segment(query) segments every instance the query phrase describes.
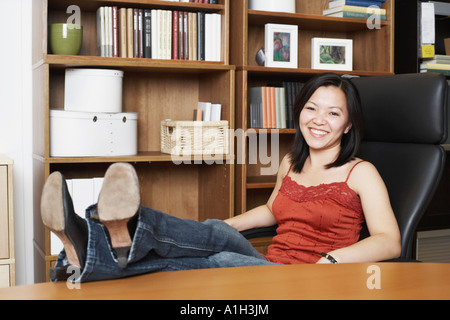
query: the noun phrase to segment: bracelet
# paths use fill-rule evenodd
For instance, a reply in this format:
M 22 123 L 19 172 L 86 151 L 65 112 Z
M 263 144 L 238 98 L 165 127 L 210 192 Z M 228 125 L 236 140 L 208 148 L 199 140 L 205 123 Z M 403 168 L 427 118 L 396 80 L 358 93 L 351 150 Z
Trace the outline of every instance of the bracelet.
M 332 263 L 335 264 L 339 262 L 335 259 L 335 258 L 330 255 L 326 253 L 321 253 L 321 256 L 327 259 Z

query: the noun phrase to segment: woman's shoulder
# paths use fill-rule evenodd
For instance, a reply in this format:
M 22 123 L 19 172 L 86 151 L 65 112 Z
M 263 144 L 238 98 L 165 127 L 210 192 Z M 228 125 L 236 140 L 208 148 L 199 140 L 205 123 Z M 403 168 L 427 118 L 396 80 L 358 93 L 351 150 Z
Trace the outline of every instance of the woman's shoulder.
M 279 168 L 278 175 L 283 177 L 288 174 L 290 169 L 292 165 L 292 161 L 290 155 L 288 154 L 286 154 L 283 158 L 279 166 Z
M 350 169 L 349 175 L 347 180 L 349 184 L 352 188 L 357 189 L 361 189 L 362 186 L 368 186 L 372 183 L 377 183 L 380 181 L 381 177 L 376 167 L 369 161 L 360 158 L 356 158 L 349 163 Z

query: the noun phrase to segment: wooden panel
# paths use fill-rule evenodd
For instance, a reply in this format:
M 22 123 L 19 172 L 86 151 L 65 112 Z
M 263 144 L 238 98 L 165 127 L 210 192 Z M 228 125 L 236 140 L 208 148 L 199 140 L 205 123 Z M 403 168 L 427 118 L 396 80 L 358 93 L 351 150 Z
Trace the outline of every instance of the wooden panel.
M 9 221 L 8 216 L 9 218 L 8 211 L 8 185 L 7 166 L 1 164 L 0 169 L 0 259 L 8 259 L 10 255 L 9 252 Z
M 47 25 L 43 22 L 47 21 L 47 12 L 45 9 L 47 5 L 47 0 L 34 0 L 32 7 L 32 14 L 34 18 L 32 20 L 32 64 L 39 63 L 47 52 Z
M 253 246 L 256 250 L 262 254 L 267 254 L 268 248 L 272 243 L 272 237 L 260 237 L 262 238 L 258 238 L 250 239 L 249 241 Z

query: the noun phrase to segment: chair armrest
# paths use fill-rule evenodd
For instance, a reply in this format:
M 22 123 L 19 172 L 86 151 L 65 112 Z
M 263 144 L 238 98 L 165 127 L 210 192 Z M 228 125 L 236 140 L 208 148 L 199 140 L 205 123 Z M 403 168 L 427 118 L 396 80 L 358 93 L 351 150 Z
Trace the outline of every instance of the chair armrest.
M 246 239 L 250 239 L 264 237 L 272 237 L 276 235 L 277 235 L 276 230 L 278 226 L 279 225 L 275 225 L 273 226 L 257 228 L 241 231 L 241 233 Z

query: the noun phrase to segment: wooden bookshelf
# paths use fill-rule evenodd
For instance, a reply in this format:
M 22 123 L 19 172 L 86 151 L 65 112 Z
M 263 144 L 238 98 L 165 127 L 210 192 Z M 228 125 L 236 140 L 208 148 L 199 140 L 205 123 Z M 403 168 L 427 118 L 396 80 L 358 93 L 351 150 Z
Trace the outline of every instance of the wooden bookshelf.
M 173 162 L 173 156 L 160 152 L 160 121 L 169 118 L 176 120 L 191 120 L 193 111 L 199 101 L 211 101 L 222 105 L 221 119 L 228 121 L 230 129 L 234 128 L 235 67 L 229 64 L 229 13 L 230 0 L 220 0 L 218 4 L 205 4 L 148 0 L 37 0 L 33 5 L 33 37 L 35 41 L 33 54 L 34 128 L 34 191 L 35 197 L 34 222 L 35 282 L 48 281 L 48 269 L 55 263 L 56 256 L 51 255 L 50 233 L 42 224 L 40 216 L 40 196 L 45 179 L 54 171 L 61 171 L 67 179 L 102 177 L 112 162 L 127 162 L 133 164 L 140 179 L 142 204 L 179 217 L 202 221 L 209 218 L 226 219 L 234 214 L 234 166 L 232 152 L 212 164 L 206 160 L 217 160 L 217 158 L 193 156 L 187 158 L 180 164 Z M 65 68 L 98 68 L 124 70 L 122 112 L 138 112 L 138 155 L 114 157 L 51 157 L 50 152 L 50 130 L 49 115 L 51 109 L 64 109 L 64 91 Z M 217 13 L 222 16 L 221 62 L 176 60 L 163 60 L 143 58 L 115 58 L 97 56 L 96 11 L 100 6 L 114 6 L 130 8 L 177 10 L 194 12 Z M 81 10 L 81 23 L 83 27 L 83 42 L 80 55 L 70 56 L 52 54 L 48 49 L 47 26 L 52 23 L 64 23 L 70 15 L 65 12 L 69 5 L 78 5 Z
M 394 74 L 394 0 L 387 0 L 383 4 L 383 8 L 387 10 L 387 20 L 380 23 L 380 29 L 368 29 L 365 19 L 328 17 L 322 15 L 322 11 L 328 8 L 328 1 L 296 0 L 296 13 L 288 13 L 248 10 L 248 0 L 241 1 L 231 1 L 230 28 L 233 39 L 230 43 L 230 63 L 236 66 L 236 127 L 247 131 L 249 127 L 249 88 L 276 82 L 289 81 L 296 81 L 305 82 L 311 77 L 324 71 L 311 69 L 311 38 L 316 37 L 353 39 L 353 71 L 337 72 L 356 76 L 377 76 Z M 255 57 L 259 49 L 264 47 L 265 30 L 263 26 L 267 23 L 289 24 L 298 26 L 298 68 L 269 68 L 257 65 Z M 235 209 L 237 214 L 244 212 L 267 201 L 275 184 L 275 175 L 261 175 L 261 169 L 268 166 L 261 163 L 249 163 L 249 146 L 245 145 L 246 163 L 236 165 Z M 279 146 L 270 148 L 272 153 L 279 152 L 278 161 L 289 151 L 295 134 L 295 130 L 269 130 L 269 134 L 276 132 L 279 137 Z M 243 143 L 249 144 L 248 137 Z

